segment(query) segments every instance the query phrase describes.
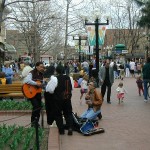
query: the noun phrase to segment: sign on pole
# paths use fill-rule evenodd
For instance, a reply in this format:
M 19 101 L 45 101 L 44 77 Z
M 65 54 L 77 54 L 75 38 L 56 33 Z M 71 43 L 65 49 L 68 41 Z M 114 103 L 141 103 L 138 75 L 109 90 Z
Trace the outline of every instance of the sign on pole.
M 99 45 L 103 45 L 104 43 L 105 36 L 106 30 L 106 26 L 99 26 L 99 41 L 98 39 Z
M 95 46 L 96 44 L 96 39 L 95 30 L 95 26 L 91 25 L 87 25 L 87 29 L 88 41 L 90 46 Z M 105 36 L 106 30 L 106 26 L 102 25 L 104 26 L 100 25 L 99 26 L 99 31 L 98 29 L 99 39 L 98 38 L 99 45 L 103 45 L 104 43 Z

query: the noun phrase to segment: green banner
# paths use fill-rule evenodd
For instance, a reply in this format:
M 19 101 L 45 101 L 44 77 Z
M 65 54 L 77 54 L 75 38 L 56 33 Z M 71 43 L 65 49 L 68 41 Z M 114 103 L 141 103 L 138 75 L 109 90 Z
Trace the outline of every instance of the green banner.
M 95 30 L 95 26 L 91 25 L 92 26 L 88 25 L 87 27 L 88 41 L 90 46 L 95 46 L 96 44 L 96 39 Z M 105 26 L 99 26 L 98 35 L 99 33 L 99 40 L 98 38 L 99 45 L 103 45 L 104 43 L 105 36 L 106 28 Z

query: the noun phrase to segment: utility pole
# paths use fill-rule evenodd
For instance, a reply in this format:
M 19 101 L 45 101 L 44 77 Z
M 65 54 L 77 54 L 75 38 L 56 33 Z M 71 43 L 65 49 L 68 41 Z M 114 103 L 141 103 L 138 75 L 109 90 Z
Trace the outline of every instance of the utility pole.
M 34 63 L 37 63 L 35 62 L 40 61 L 40 51 L 38 51 L 37 35 L 37 21 L 35 13 L 36 14 L 35 4 L 35 0 L 33 0 L 33 25 L 34 39 L 33 51 Z
M 66 63 L 67 59 L 67 50 L 68 36 L 68 19 L 69 7 L 71 0 L 67 0 L 67 4 L 66 13 L 66 26 L 65 35 L 65 39 L 64 52 L 64 63 Z

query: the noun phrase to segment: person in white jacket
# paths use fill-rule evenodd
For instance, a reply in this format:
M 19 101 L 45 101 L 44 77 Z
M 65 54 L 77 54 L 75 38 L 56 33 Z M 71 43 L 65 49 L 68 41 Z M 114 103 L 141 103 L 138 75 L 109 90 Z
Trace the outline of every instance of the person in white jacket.
M 50 78 L 50 80 L 47 85 L 46 88 L 46 94 L 50 95 L 48 96 L 47 97 L 47 101 L 49 101 L 51 106 L 51 115 L 48 116 L 48 124 L 52 124 L 55 119 L 57 126 L 59 130 L 59 134 L 63 135 L 64 134 L 65 134 L 63 122 L 62 113 L 63 112 L 64 117 L 66 121 L 66 125 L 68 129 L 68 135 L 72 135 L 73 133 L 73 126 L 72 109 L 71 99 L 72 93 L 71 94 L 72 88 L 72 86 L 71 81 L 69 76 L 63 74 L 64 72 L 64 67 L 59 65 L 59 66 L 56 67 L 56 76 L 52 75 Z M 64 94 L 66 90 L 67 90 L 69 94 L 70 92 L 70 96 L 65 99 Z M 67 87 L 66 85 L 67 83 Z

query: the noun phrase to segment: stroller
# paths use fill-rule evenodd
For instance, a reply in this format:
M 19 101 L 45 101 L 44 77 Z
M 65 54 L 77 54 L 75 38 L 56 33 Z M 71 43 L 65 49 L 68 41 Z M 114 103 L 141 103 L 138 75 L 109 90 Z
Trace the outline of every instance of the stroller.
M 102 128 L 98 128 L 98 120 L 89 120 L 85 118 L 85 119 L 78 117 L 77 114 L 76 114 L 72 112 L 73 120 L 73 127 L 74 131 L 76 131 L 83 134 L 83 135 L 88 136 L 101 133 L 103 133 L 106 131 Z

